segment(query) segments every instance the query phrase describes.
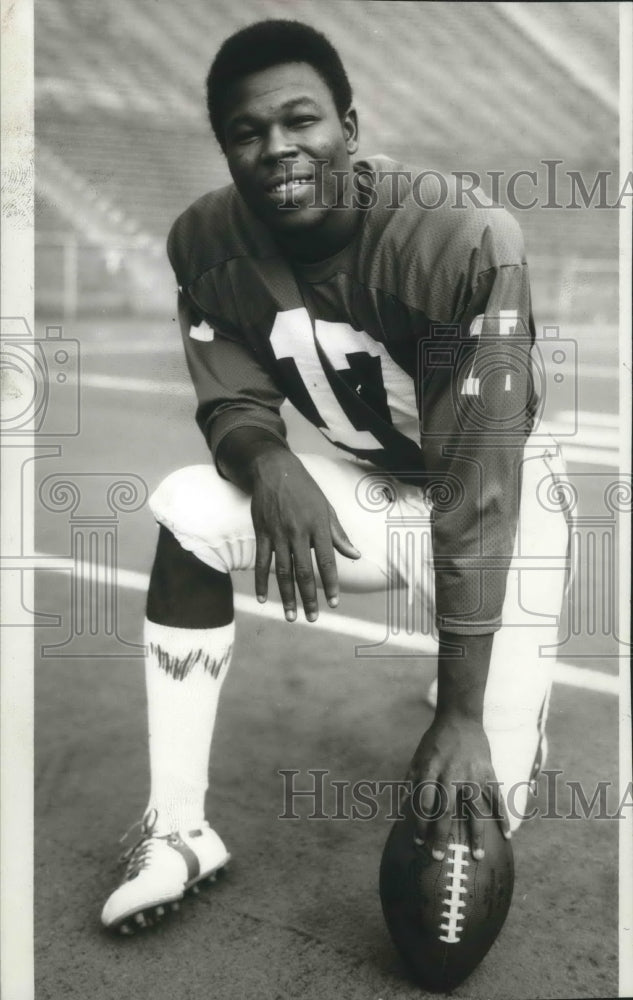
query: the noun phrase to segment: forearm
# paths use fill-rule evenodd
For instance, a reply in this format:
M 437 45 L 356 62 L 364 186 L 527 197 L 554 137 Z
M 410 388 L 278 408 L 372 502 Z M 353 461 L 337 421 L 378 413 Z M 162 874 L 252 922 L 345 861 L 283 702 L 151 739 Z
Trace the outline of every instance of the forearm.
M 483 722 L 483 702 L 491 655 L 494 632 L 481 635 L 458 635 L 441 630 L 438 659 L 438 691 L 436 717 L 441 716 L 457 715 L 468 718 L 479 723 Z
M 275 452 L 288 452 L 289 450 L 277 436 L 261 428 L 250 426 L 236 428 L 224 436 L 216 451 L 216 463 L 224 476 L 247 493 L 252 494 L 255 471 L 259 460 Z

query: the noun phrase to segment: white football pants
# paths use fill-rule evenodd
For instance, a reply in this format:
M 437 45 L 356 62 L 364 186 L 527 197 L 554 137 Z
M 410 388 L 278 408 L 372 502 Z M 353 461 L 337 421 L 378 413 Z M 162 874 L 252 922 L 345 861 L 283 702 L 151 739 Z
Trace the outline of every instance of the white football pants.
M 558 625 L 565 587 L 569 575 L 568 526 L 559 485 L 565 478 L 557 444 L 541 435 L 528 441 L 523 460 L 521 510 L 503 610 L 503 625 L 495 634 L 484 702 L 484 726 L 491 748 L 492 763 L 502 787 L 513 830 L 519 826 L 525 810 L 535 758 L 543 737 L 555 658 Z M 378 469 L 342 457 L 298 456 L 330 502 L 349 538 L 363 556 L 354 562 L 336 554 L 341 591 L 357 592 L 390 589 L 389 612 L 397 629 L 435 635 L 431 535 L 432 508 L 418 487 L 404 484 Z M 212 464 L 185 467 L 167 476 L 149 500 L 155 519 L 169 529 L 184 548 L 215 569 L 227 572 L 254 568 L 256 552 L 249 497 L 221 477 Z

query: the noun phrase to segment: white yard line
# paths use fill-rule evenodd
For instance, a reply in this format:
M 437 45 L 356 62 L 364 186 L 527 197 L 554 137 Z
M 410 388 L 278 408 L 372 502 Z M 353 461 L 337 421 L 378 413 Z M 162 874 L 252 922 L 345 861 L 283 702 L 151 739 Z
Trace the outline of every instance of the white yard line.
M 144 378 L 139 378 L 127 376 L 116 376 L 101 374 L 82 373 L 77 381 L 81 387 L 127 392 L 146 393 L 151 394 L 193 396 L 194 392 L 193 385 L 185 379 L 181 381 L 170 380 L 172 381 Z
M 307 627 L 314 631 L 324 631 L 356 638 L 362 641 L 363 645 L 382 644 L 380 654 L 377 649 L 371 657 L 359 657 L 365 661 L 380 656 L 397 656 L 397 650 L 402 649 L 420 654 L 432 654 L 436 649 L 436 644 L 430 636 L 390 635 L 386 641 L 386 625 L 327 611 L 321 611 L 316 622 L 309 623 L 299 616 L 294 627 L 299 626 Z M 617 676 L 589 668 L 582 668 L 559 660 L 555 667 L 554 679 L 555 683 L 570 687 L 617 696 L 619 692 L 619 680 Z M 281 604 L 272 600 L 261 606 L 253 596 L 236 593 L 234 597 L 235 608 L 239 612 L 279 622 L 285 622 Z M 149 574 L 117 568 L 116 581 L 118 586 L 127 589 L 146 592 L 149 582 Z M 41 553 L 36 558 L 39 566 L 53 572 L 73 571 L 72 561 Z M 106 571 L 101 565 L 97 571 L 99 576 Z M 93 579 L 95 571 L 93 566 L 90 571 Z
M 613 428 L 619 428 L 621 420 L 618 413 L 607 413 L 600 411 L 593 411 L 583 410 L 582 413 L 583 420 L 590 425 Z M 562 425 L 569 424 L 573 425 L 576 420 L 576 414 L 571 410 L 559 411 L 555 414 L 555 421 Z
M 598 426 L 589 423 L 587 413 L 579 412 L 577 424 L 564 424 L 554 419 L 547 427 L 563 447 L 579 445 L 588 446 L 595 446 L 612 450 L 617 452 L 619 440 L 616 428 L 609 426 Z
M 619 455 L 618 451 L 614 449 L 585 447 L 580 444 L 565 443 L 563 440 L 562 445 L 563 454 L 567 461 L 581 464 L 585 464 L 595 466 L 603 466 L 616 469 L 619 468 Z

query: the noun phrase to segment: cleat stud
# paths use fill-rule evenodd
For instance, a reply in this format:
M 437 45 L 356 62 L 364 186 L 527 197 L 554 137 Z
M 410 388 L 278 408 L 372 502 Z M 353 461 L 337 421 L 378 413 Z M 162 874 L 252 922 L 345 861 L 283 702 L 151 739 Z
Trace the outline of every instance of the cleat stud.
M 126 923 L 122 923 L 119 928 L 119 932 L 124 936 L 132 936 L 134 932 L 130 926 Z
M 213 872 L 208 878 L 208 882 L 211 884 L 215 883 L 217 880 L 217 875 Z
M 198 895 L 200 893 L 200 889 L 198 885 L 196 884 L 191 887 L 191 890 L 194 895 Z
M 163 916 L 165 914 L 165 910 L 163 906 L 161 905 L 160 905 L 156 907 L 156 914 L 159 918 Z
M 136 914 L 134 918 L 137 924 L 143 927 L 147 926 L 147 923 L 144 914 L 141 912 Z
M 171 910 L 175 912 L 179 910 L 181 905 L 177 902 L 172 902 L 171 905 Z

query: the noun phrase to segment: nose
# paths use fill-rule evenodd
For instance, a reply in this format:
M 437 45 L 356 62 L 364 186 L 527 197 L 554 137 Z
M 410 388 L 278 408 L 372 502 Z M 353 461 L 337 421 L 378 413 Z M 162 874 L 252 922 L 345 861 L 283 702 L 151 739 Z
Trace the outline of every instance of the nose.
M 266 135 L 266 140 L 262 149 L 261 155 L 263 160 L 268 163 L 277 162 L 283 159 L 296 156 L 297 152 L 297 147 L 289 133 L 279 123 L 271 126 Z

